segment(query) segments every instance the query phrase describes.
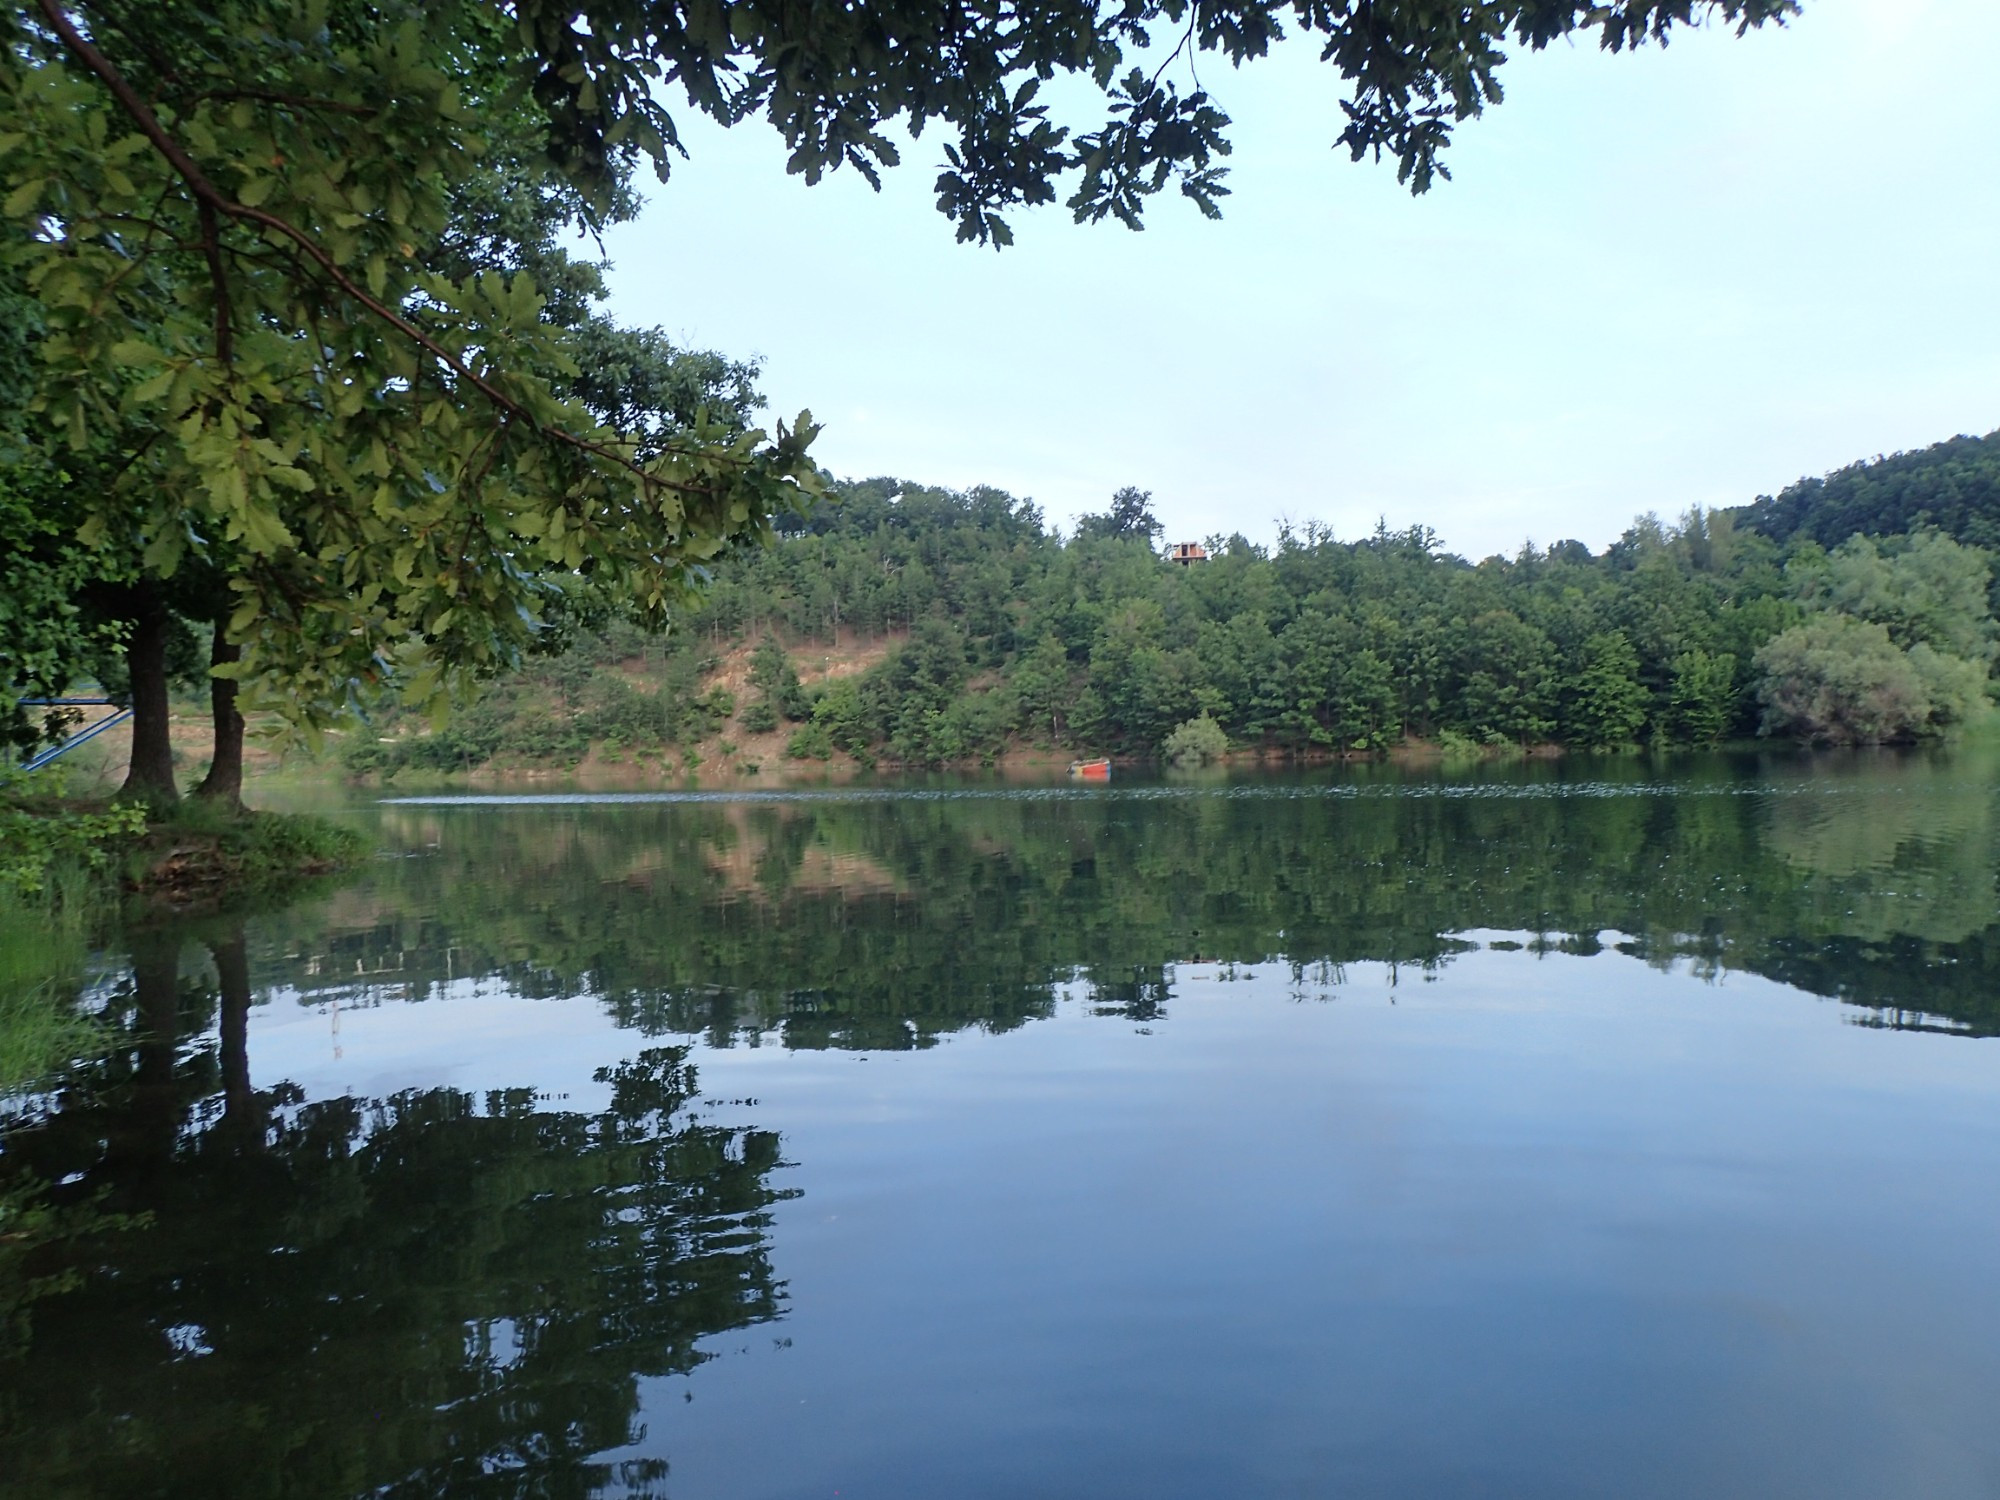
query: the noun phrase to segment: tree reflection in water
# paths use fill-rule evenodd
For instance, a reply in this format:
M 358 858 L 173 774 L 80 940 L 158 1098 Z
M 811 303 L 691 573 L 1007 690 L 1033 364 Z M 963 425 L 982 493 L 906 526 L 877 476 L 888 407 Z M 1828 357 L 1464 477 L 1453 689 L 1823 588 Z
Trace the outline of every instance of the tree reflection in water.
M 2000 854 L 1991 838 L 2000 766 L 1989 752 L 1716 758 L 1658 767 L 1635 758 L 1494 768 L 1455 781 L 1366 766 L 1319 779 L 1195 789 L 1115 786 L 1110 793 L 895 797 L 576 806 L 390 807 L 381 811 L 384 841 L 426 856 L 386 862 L 365 885 L 267 924 L 259 982 L 360 1005 L 440 995 L 452 981 L 485 974 L 523 995 L 598 995 L 620 1023 L 657 1035 L 702 1035 L 715 1046 L 775 1030 L 789 1048 L 913 1049 L 969 1025 L 1000 1031 L 1051 1014 L 1060 985 L 1080 980 L 1108 1013 L 1145 1022 L 1163 1014 L 1177 961 L 1393 964 L 1423 970 L 1449 963 L 1470 929 L 1511 930 L 1552 951 L 1589 952 L 1606 933 L 1647 961 L 1754 972 L 1883 1011 L 1947 1016 L 1980 1035 L 2000 1028 Z
M 215 987 L 180 982 L 175 940 L 152 935 L 136 943 L 131 980 L 114 999 L 130 1045 L 7 1138 L 4 1168 L 18 1198 L 27 1179 L 49 1183 L 58 1218 L 23 1267 L 42 1281 L 0 1382 L 0 1490 L 10 1494 L 379 1495 L 644 1493 L 664 1466 L 590 1461 L 638 1438 L 639 1380 L 692 1369 L 703 1337 L 778 1317 L 783 1301 L 765 1243 L 779 1143 L 772 1133 L 695 1124 L 687 1115 L 698 1088 L 684 1047 L 656 1047 L 598 1075 L 611 1100 L 599 1113 L 568 1111 L 524 1088 L 473 1095 L 448 1088 L 301 1103 L 294 1088 L 251 1090 L 244 1024 L 252 996 L 239 926 L 211 937 Z M 80 1270 L 85 1290 L 66 1293 L 48 1277 Z

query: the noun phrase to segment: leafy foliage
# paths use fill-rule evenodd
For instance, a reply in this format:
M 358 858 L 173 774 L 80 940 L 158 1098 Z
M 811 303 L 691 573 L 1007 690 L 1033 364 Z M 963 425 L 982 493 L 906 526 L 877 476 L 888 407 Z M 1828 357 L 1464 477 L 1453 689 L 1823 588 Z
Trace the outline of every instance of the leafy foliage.
M 1588 749 L 1647 743 L 1710 744 L 1763 732 L 1846 739 L 1849 730 L 1814 728 L 1826 678 L 1811 661 L 1834 640 L 1861 641 L 1831 625 L 1760 658 L 1760 650 L 1793 627 L 1823 616 L 1881 626 L 1895 650 L 1928 653 L 1891 675 L 1928 686 L 1916 719 L 1843 710 L 1826 724 L 1866 725 L 1865 738 L 1933 732 L 1977 714 L 1994 641 L 1985 556 L 1935 533 L 1784 550 L 1720 514 L 1692 512 L 1670 527 L 1644 517 L 1601 556 L 1573 542 L 1473 564 L 1444 552 L 1424 527 L 1341 542 L 1315 526 L 1266 550 L 1239 538 L 1209 538 L 1212 561 L 1183 569 L 1160 560 L 1143 525 L 1126 534 L 1084 526 L 1068 541 L 1048 531 L 1033 506 L 991 488 L 954 493 L 886 479 L 834 486 L 838 506 L 781 521 L 778 545 L 733 554 L 719 566 L 703 611 L 646 666 L 628 644 L 624 673 L 658 684 L 655 745 L 701 737 L 700 719 L 675 720 L 669 704 L 694 705 L 730 641 L 750 637 L 758 701 L 745 709 L 751 727 L 796 722 L 788 754 L 927 764 L 987 758 L 1018 742 L 1149 755 L 1189 719 L 1209 718 L 1232 743 L 1296 753 L 1376 752 L 1408 736 L 1485 748 L 1553 741 Z M 792 655 L 859 639 L 888 647 L 867 672 L 801 688 Z M 564 736 L 574 756 L 596 735 L 585 712 L 545 687 L 525 735 Z M 458 715 L 433 747 L 443 757 L 486 716 L 534 711 L 502 707 L 530 676 L 505 679 L 490 704 Z M 1776 678 L 1796 669 L 1811 675 L 1788 688 Z
M 1187 3 L 1180 0 L 1060 0 L 1028 7 L 945 8 L 904 0 L 858 8 L 799 7 L 772 0 L 680 7 L 644 0 L 515 0 L 511 7 L 542 68 L 534 81 L 562 158 L 586 170 L 636 146 L 663 168 L 680 145 L 668 88 L 724 125 L 763 115 L 790 148 L 789 169 L 811 181 L 846 166 L 873 182 L 901 156 L 886 130 L 899 124 L 913 140 L 934 126 L 947 134 L 936 200 L 963 240 L 1010 244 L 1009 209 L 1063 201 L 1079 223 L 1114 218 L 1137 229 L 1146 198 L 1172 187 L 1210 217 L 1225 193 L 1228 118 L 1201 85 L 1184 94 L 1170 75 L 1175 60 L 1213 54 L 1235 67 L 1263 57 L 1293 29 L 1339 77 L 1346 123 L 1337 141 L 1355 158 L 1391 156 L 1401 180 L 1420 193 L 1440 174 L 1453 127 L 1501 98 L 1499 74 L 1509 42 L 1534 50 L 1581 32 L 1616 52 L 1713 15 L 1746 30 L 1797 13 L 1796 0 L 1621 0 L 1585 8 L 1565 0 L 1507 0 L 1468 7 L 1425 0 L 1380 4 Z M 1061 74 L 1077 83 L 1043 92 Z
M 1186 721 L 1168 735 L 1161 748 L 1166 759 L 1178 765 L 1197 765 L 1206 764 L 1226 754 L 1228 749 L 1228 736 L 1215 721 L 1205 714 Z
M 1979 667 L 1920 644 L 1908 650 L 1898 647 L 1885 626 L 1838 613 L 1827 613 L 1787 630 L 1762 647 L 1756 657 L 1765 731 L 1833 744 L 1880 744 L 1925 737 L 1972 716 L 1984 704 L 1985 674 Z
M 1933 735 L 1985 712 L 1988 674 L 1995 654 L 1994 622 L 1988 608 L 1989 566 L 1983 554 L 1931 530 L 1882 542 L 1856 535 L 1829 555 L 1808 542 L 1789 566 L 1795 593 L 1815 614 L 1763 646 L 1756 656 L 1764 730 L 1823 742 L 1877 744 Z
M 1933 528 L 1956 540 L 1986 549 L 2000 548 L 2000 431 L 1982 437 L 1960 436 L 1922 449 L 1850 465 L 1826 476 L 1803 478 L 1774 497 L 1765 495 L 1739 513 L 1740 523 L 1784 543 L 1800 537 L 1834 547 L 1857 534 L 1881 536 Z
M 734 540 L 755 539 L 818 483 L 805 457 L 809 418 L 769 442 L 731 410 L 697 411 L 684 429 L 650 414 L 685 392 L 576 386 L 587 357 L 606 381 L 657 358 L 645 336 L 575 328 L 575 285 L 557 287 L 555 310 L 528 266 L 550 263 L 527 244 L 514 271 L 477 247 L 512 231 L 451 217 L 488 146 L 508 146 L 516 34 L 480 5 L 302 8 L 275 0 L 88 11 L 87 35 L 59 5 L 10 17 L 0 64 L 0 100 L 14 128 L 0 135 L 9 193 L 4 259 L 42 312 L 38 378 L 28 409 L 77 453 L 110 452 L 98 482 L 76 488 L 76 536 L 165 579 L 198 562 L 228 580 L 227 632 L 243 649 L 232 670 L 268 705 L 310 725 L 343 711 L 358 686 L 393 675 L 415 702 L 519 659 L 565 580 L 587 574 L 657 617 L 698 581 L 698 568 Z
M 82 811 L 66 808 L 26 808 L 0 797 L 0 891 L 20 896 L 40 896 L 64 867 L 86 871 L 106 870 L 122 848 L 145 830 L 146 810 L 134 805 L 117 805 L 102 811 Z

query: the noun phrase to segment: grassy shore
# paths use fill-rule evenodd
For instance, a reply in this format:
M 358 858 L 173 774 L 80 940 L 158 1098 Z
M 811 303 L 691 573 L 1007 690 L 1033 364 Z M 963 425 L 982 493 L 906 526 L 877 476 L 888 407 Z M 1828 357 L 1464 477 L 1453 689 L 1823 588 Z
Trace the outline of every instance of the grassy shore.
M 25 908 L 53 913 L 129 903 L 223 907 L 279 895 L 294 882 L 335 873 L 356 863 L 366 853 L 366 842 L 357 831 L 314 816 L 243 810 L 190 798 L 163 810 L 118 803 L 102 797 L 71 797 L 32 777 L 0 783 L 0 891 Z

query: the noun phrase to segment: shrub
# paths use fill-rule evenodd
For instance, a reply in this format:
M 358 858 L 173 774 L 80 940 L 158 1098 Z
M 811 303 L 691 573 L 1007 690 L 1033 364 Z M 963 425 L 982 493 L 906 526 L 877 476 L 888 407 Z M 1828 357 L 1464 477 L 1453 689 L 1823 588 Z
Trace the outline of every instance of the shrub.
M 1928 736 L 1976 713 L 1982 705 L 1986 672 L 1979 666 L 1920 643 L 1907 651 L 1898 648 L 1885 625 L 1827 612 L 1774 636 L 1755 656 L 1764 732 L 1831 744 L 1882 744 Z
M 766 635 L 753 653 L 750 675 L 751 684 L 758 688 L 775 715 L 781 713 L 785 719 L 798 723 L 810 715 L 811 705 L 787 653 L 774 636 Z
M 1229 745 L 1227 734 L 1211 716 L 1204 713 L 1182 723 L 1167 736 L 1162 747 L 1164 755 L 1177 765 L 1202 765 L 1219 758 L 1227 752 Z
M 113 848 L 143 832 L 147 816 L 142 806 L 122 804 L 101 812 L 60 811 L 41 813 L 0 805 L 0 888 L 24 896 L 43 895 L 62 867 L 102 870 Z
M 825 761 L 830 759 L 834 749 L 833 741 L 826 724 L 816 720 L 794 731 L 788 740 L 784 753 L 787 758 Z
M 718 685 L 693 700 L 692 708 L 705 719 L 704 729 L 710 734 L 718 732 L 723 722 L 736 714 L 736 701 L 733 693 Z

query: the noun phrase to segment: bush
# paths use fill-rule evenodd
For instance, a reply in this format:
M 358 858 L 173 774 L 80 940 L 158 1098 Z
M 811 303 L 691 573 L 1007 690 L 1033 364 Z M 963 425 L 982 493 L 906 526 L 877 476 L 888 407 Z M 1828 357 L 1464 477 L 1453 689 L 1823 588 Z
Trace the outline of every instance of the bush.
M 766 635 L 753 653 L 750 675 L 751 684 L 761 691 L 773 712 L 792 722 L 804 721 L 810 714 L 810 703 L 787 653 L 774 636 Z
M 778 709 L 767 700 L 755 703 L 743 710 L 737 721 L 745 731 L 753 733 L 765 733 L 777 729 L 780 723 Z
M 621 676 L 608 672 L 599 673 L 584 687 L 577 728 L 586 740 L 602 740 L 614 746 L 657 746 L 669 739 L 669 716 L 658 697 L 641 692 Z
M 65 867 L 95 871 L 104 868 L 114 847 L 139 835 L 145 827 L 146 815 L 143 806 L 116 805 L 103 812 L 56 811 L 38 812 L 0 805 L 0 889 L 24 896 L 43 896 Z
M 718 732 L 724 722 L 736 713 L 736 700 L 734 694 L 720 686 L 716 686 L 694 700 L 692 706 L 706 721 L 703 727 L 709 735 Z
M 1164 755 L 1177 765 L 1202 765 L 1226 755 L 1229 745 L 1227 734 L 1213 718 L 1204 713 L 1182 723 L 1167 736 L 1162 747 Z
M 832 746 L 858 756 L 866 754 L 873 740 L 867 712 L 857 681 L 852 677 L 837 679 L 822 692 L 813 707 L 810 727 L 824 732 Z
M 834 749 L 833 741 L 826 724 L 816 721 L 799 728 L 791 735 L 786 745 L 784 753 L 787 758 L 826 761 L 830 759 Z
M 1983 706 L 1986 673 L 1980 666 L 1919 643 L 1907 652 L 1896 645 L 1885 625 L 1827 612 L 1774 636 L 1755 656 L 1764 732 L 1829 744 L 1883 744 L 1930 736 L 1977 713 Z
M 1447 727 L 1438 732 L 1437 746 L 1443 760 L 1449 763 L 1456 763 L 1484 758 L 1486 747 L 1479 741 L 1453 728 Z

